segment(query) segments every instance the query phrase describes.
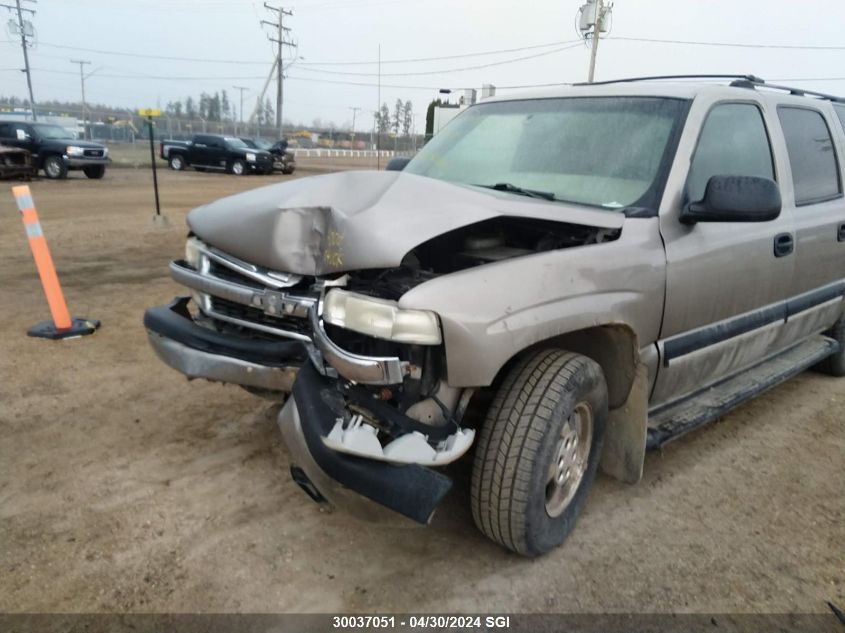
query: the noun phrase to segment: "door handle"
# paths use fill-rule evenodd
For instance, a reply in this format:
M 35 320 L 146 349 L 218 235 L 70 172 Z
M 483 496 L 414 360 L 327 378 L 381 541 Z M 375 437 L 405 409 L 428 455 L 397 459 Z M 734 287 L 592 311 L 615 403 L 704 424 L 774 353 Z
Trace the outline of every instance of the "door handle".
M 789 233 L 782 233 L 774 237 L 774 256 L 779 258 L 786 256 L 792 253 L 794 249 L 794 241 L 793 236 Z
M 841 242 L 845 242 L 845 223 L 843 223 L 839 225 L 838 230 L 838 241 Z

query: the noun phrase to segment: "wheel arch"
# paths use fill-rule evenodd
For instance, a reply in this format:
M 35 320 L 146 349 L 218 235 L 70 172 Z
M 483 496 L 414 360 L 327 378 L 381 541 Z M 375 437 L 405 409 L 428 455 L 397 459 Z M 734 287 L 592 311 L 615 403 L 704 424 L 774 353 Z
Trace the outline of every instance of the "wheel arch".
M 543 348 L 557 348 L 580 354 L 596 362 L 603 371 L 608 391 L 609 416 L 600 467 L 605 473 L 626 483 L 636 483 L 641 479 L 645 454 L 649 392 L 647 367 L 640 361 L 638 336 L 632 327 L 625 323 L 615 322 L 580 329 L 539 341 L 515 354 L 499 370 L 492 385 L 498 385 L 503 377 L 517 361 Z

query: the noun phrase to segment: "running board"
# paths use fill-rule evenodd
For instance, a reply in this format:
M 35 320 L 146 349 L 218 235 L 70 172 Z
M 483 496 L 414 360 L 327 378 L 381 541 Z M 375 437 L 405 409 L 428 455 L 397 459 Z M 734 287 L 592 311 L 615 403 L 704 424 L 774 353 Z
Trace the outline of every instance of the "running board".
M 715 420 L 737 406 L 800 373 L 839 350 L 839 345 L 836 340 L 823 336 L 817 336 L 680 402 L 660 409 L 649 415 L 646 450 L 656 449 L 707 423 Z

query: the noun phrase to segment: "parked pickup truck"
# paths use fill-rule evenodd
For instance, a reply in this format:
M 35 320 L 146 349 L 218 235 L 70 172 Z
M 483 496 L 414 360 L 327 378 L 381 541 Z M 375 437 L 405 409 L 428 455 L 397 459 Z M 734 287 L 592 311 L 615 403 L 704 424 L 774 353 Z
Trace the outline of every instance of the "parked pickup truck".
M 296 167 L 294 153 L 287 151 L 287 141 L 283 139 L 274 143 L 263 139 L 243 137 L 240 139 L 249 147 L 269 151 L 273 156 L 273 169 L 287 175 L 294 173 Z
M 99 179 L 103 177 L 107 166 L 110 162 L 107 148 L 101 144 L 82 140 L 74 139 L 69 131 L 58 125 L 43 123 L 20 121 L 0 121 L 0 145 L 19 147 L 30 152 L 35 170 L 42 170 L 49 179 L 66 179 L 69 170 L 82 170 L 88 178 Z
M 225 171 L 237 175 L 244 175 L 251 172 L 270 174 L 273 169 L 273 157 L 269 152 L 249 147 L 240 138 L 217 135 L 200 134 L 194 136 L 191 141 L 182 141 L 166 140 L 160 142 L 160 157 L 168 162 L 171 169 L 180 171 L 190 166 L 198 171 L 213 170 Z
M 845 101 L 744 77 L 728 77 L 724 84 L 631 80 L 489 99 L 469 107 L 398 172 L 350 171 L 305 178 L 227 197 L 191 211 L 185 257 L 170 264 L 171 275 L 190 295 L 145 313 L 151 344 L 163 361 L 187 375 L 237 384 L 256 392 L 287 398 L 278 421 L 292 457 L 292 477 L 314 500 L 344 506 L 372 519 L 385 509 L 426 524 L 453 482 L 441 468 L 473 450 L 470 498 L 475 523 L 489 538 L 525 556 L 539 555 L 559 545 L 574 527 L 598 468 L 627 483 L 640 481 L 646 450 L 659 448 L 809 367 L 845 376 Z

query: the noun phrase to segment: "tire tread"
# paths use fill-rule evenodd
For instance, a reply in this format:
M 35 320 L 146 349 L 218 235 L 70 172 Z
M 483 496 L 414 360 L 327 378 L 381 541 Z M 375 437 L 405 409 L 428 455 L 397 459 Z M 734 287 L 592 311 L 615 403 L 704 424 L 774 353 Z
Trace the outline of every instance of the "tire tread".
M 567 383 L 591 361 L 580 355 L 558 349 L 544 349 L 527 356 L 511 369 L 494 397 L 480 433 L 472 476 L 471 501 L 473 517 L 480 530 L 495 542 L 522 554 L 530 554 L 526 540 L 526 514 L 531 488 L 532 464 L 541 448 L 546 429 L 552 420 L 556 404 L 565 393 Z

